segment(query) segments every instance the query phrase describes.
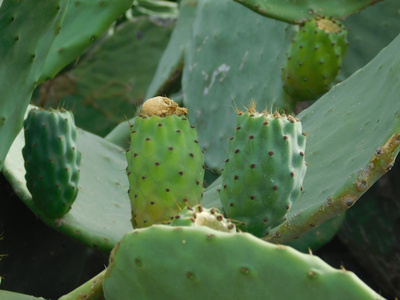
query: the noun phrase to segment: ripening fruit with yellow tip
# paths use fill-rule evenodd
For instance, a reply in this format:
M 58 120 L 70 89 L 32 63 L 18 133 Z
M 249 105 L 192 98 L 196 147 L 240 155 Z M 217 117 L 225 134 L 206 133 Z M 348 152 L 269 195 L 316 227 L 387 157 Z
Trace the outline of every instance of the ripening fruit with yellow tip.
M 329 18 L 315 18 L 304 23 L 299 29 L 295 37 L 287 54 L 287 58 L 284 66 L 282 69 L 282 79 L 284 83 L 284 89 L 289 96 L 298 101 L 307 100 L 314 100 L 329 90 L 330 86 L 340 71 L 347 48 L 347 31 L 340 21 Z
M 129 183 L 129 195 L 132 211 L 132 224 L 134 228 L 150 226 L 157 223 L 167 224 L 182 210 L 187 207 L 192 207 L 200 203 L 202 194 L 204 171 L 204 155 L 199 145 L 195 128 L 191 126 L 187 117 L 187 109 L 179 107 L 173 100 L 165 97 L 156 97 L 148 100 L 144 103 L 140 112 L 131 128 L 131 145 L 126 154 L 128 163 L 127 172 Z

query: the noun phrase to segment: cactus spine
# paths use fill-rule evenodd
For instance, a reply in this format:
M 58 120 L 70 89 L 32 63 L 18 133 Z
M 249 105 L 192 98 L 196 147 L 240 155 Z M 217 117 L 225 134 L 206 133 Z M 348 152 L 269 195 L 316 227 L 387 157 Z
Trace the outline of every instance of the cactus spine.
M 166 97 L 155 97 L 146 101 L 143 105 L 141 114 L 136 118 L 131 130 L 131 145 L 126 154 L 128 163 L 127 172 L 129 180 L 129 194 L 132 210 L 132 222 L 134 227 L 145 227 L 153 224 L 171 221 L 183 209 L 188 206 L 192 207 L 200 202 L 201 197 L 204 172 L 203 166 L 204 156 L 198 144 L 196 131 L 194 127 L 190 125 L 186 116 L 187 110 L 179 107 L 176 103 Z

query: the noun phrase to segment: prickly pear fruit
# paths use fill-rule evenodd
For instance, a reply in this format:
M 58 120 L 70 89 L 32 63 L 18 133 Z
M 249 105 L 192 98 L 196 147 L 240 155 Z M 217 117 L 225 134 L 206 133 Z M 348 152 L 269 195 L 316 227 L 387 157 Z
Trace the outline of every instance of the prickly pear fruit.
M 236 228 L 234 224 L 224 218 L 223 214 L 221 214 L 219 210 L 215 208 L 207 209 L 209 208 L 203 208 L 202 205 L 197 205 L 192 208 L 188 207 L 183 210 L 179 215 L 175 216 L 169 225 L 176 226 L 206 226 L 213 229 L 225 232 L 236 232 Z
M 191 126 L 186 116 L 187 110 L 179 107 L 176 103 L 166 97 L 157 97 L 147 100 L 143 105 L 142 112 L 136 117 L 135 122 L 131 129 L 131 143 L 130 148 L 126 155 L 128 163 L 127 172 L 129 180 L 129 194 L 132 210 L 132 223 L 134 227 L 145 227 L 153 224 L 171 221 L 183 209 L 188 206 L 192 207 L 200 202 L 201 198 L 204 173 L 203 165 L 204 157 L 199 145 L 195 128 Z
M 284 83 L 284 88 L 287 93 L 297 100 L 312 100 L 328 91 L 330 85 L 334 80 L 339 72 L 347 49 L 347 31 L 340 21 L 332 19 L 318 18 L 306 22 L 299 30 L 296 35 L 288 53 L 286 63 L 282 70 L 282 79 Z
M 309 299 L 340 300 L 370 300 L 383 299 L 351 272 L 335 269 L 316 256 L 301 253 L 289 247 L 265 242 L 247 233 L 229 233 L 217 231 L 206 227 L 177 227 L 161 225 L 135 230 L 126 234 L 111 252 L 109 265 L 103 280 L 104 297 L 108 300 L 154 299 L 189 299 L 193 300 L 218 299 L 286 300 L 291 299 L 304 300 Z
M 22 151 L 25 163 L 27 187 L 31 194 L 33 202 L 42 211 L 44 215 L 50 218 L 59 218 L 65 215 L 70 209 L 78 193 L 78 183 L 80 176 L 80 172 L 79 167 L 81 158 L 81 154 L 78 150 L 76 145 L 77 135 L 73 114 L 67 111 L 53 110 L 41 110 L 31 109 L 24 123 L 25 137 L 25 145 Z
M 247 112 L 238 112 L 235 135 L 230 141 L 228 155 L 222 174 L 222 185 L 220 191 L 220 197 L 226 216 L 232 220 L 240 222 L 238 228 L 260 237 L 267 235 L 270 229 L 278 225 L 284 221 L 287 213 L 292 204 L 298 197 L 303 189 L 302 184 L 306 172 L 305 151 L 306 136 L 302 132 L 301 122 L 293 117 L 278 113 L 270 114 L 266 112 L 259 113 L 255 110 L 255 106 L 253 102 Z

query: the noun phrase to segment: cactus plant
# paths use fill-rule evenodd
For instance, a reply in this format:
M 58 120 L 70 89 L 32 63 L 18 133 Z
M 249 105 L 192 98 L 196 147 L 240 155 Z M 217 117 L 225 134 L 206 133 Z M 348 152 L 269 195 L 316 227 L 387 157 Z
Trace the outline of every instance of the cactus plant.
M 198 144 L 196 132 L 193 126 L 191 126 L 186 116 L 188 110 L 179 107 L 175 102 L 165 97 L 156 97 L 147 100 L 143 105 L 141 113 L 135 120 L 131 130 L 131 144 L 127 156 L 128 163 L 127 174 L 129 178 L 129 195 L 132 207 L 132 221 L 134 228 L 149 226 L 155 223 L 167 222 L 174 218 L 185 206 L 194 206 L 200 202 L 201 197 L 204 173 L 203 165 L 204 157 Z
M 115 33 L 143 18 L 149 27 L 172 23 L 158 10 L 167 7 L 176 8 L 175 4 L 147 1 L 121 2 L 112 9 L 107 1 L 96 1 L 80 8 L 77 1 L 54 1 L 34 7 L 25 0 L 5 0 L 0 7 L 2 41 L 11 41 L 16 33 L 29 34 L 33 37 L 18 49 L 11 43 L 1 43 L 0 55 L 5 62 L 0 68 L 3 90 L 7 92 L 0 105 L 4 125 L 0 129 L 3 157 L 8 152 L 2 171 L 16 193 L 32 214 L 49 226 L 89 247 L 111 253 L 109 266 L 91 280 L 85 279 L 82 286 L 71 285 L 62 299 L 98 299 L 131 299 L 131 293 L 151 299 L 164 298 L 204 298 L 206 292 L 253 299 L 308 298 L 325 293 L 324 298 L 381 299 L 379 287 L 375 292 L 353 274 L 344 270 L 334 270 L 312 254 L 302 254 L 288 246 L 277 246 L 272 243 L 289 243 L 303 252 L 327 242 L 339 228 L 345 214 L 381 176 L 390 170 L 400 149 L 400 117 L 398 74 L 400 69 L 399 36 L 386 46 L 400 32 L 396 24 L 389 24 L 388 36 L 380 38 L 374 30 L 364 32 L 352 22 L 353 14 L 376 1 L 308 1 L 264 2 L 253 0 L 234 1 L 188 0 L 179 2 L 180 12 L 178 22 L 151 84 L 147 80 L 140 89 L 147 90 L 148 98 L 160 95 L 157 99 L 173 98 L 172 93 L 182 94 L 183 107 L 178 109 L 180 116 L 165 116 L 171 110 L 177 110 L 177 105 L 170 101 L 161 116 L 155 116 L 146 103 L 128 127 L 126 122 L 104 139 L 77 127 L 77 147 L 82 152 L 79 192 L 70 211 L 61 218 L 46 214 L 37 206 L 27 186 L 22 150 L 25 146 L 22 118 L 35 83 L 53 76 L 88 46 L 87 31 L 98 35 L 114 22 L 109 29 Z M 309 18 L 339 18 L 349 29 L 349 40 L 360 44 L 348 46 L 348 53 L 355 57 L 364 37 L 373 40 L 377 46 L 364 52 L 349 64 L 344 64 L 337 84 L 306 109 L 292 100 L 285 92 L 281 71 L 294 34 Z M 307 172 L 301 184 L 305 169 L 303 156 L 299 155 L 294 162 L 285 158 L 292 150 L 280 146 L 279 133 L 271 129 L 272 137 L 261 143 L 250 118 L 245 112 L 236 127 L 237 114 L 232 106 L 248 106 L 252 98 L 258 107 L 287 112 L 295 117 L 280 116 L 279 120 L 302 127 L 290 131 L 307 159 Z M 107 48 L 112 33 L 82 55 L 82 64 L 70 64 L 63 74 L 78 74 L 81 66 L 97 66 L 95 51 Z M 254 176 L 244 167 L 264 161 L 266 150 L 281 154 L 282 161 Z M 242 196 L 249 191 L 272 201 L 258 201 L 257 211 L 274 221 L 266 225 L 246 204 Z M 139 62 L 150 60 L 155 64 L 160 57 L 150 50 L 143 54 L 134 49 L 129 57 Z M 279 192 L 286 189 L 286 194 L 272 199 L 267 194 L 273 179 Z M 393 13 L 400 8 L 398 1 L 388 0 L 366 10 L 387 5 Z M 230 146 L 241 153 L 255 145 L 260 152 L 250 151 L 247 157 L 227 153 Z M 226 230 L 236 224 L 240 232 L 221 232 L 205 226 L 209 223 Z M 249 184 L 234 188 L 237 179 L 249 175 L 249 183 L 258 182 L 257 186 Z M 89 123 L 109 122 L 84 116 L 78 108 L 74 113 Z M 105 68 L 118 72 L 114 59 L 102 59 Z M 36 49 L 35 66 L 23 62 L 32 49 Z M 0 261 L 0 276 L 13 271 L 1 269 L 5 260 L 12 259 L 12 254 Z M 136 108 L 132 105 L 119 114 L 135 115 Z M 213 182 L 211 178 L 218 177 L 226 156 L 230 157 L 221 176 Z M 71 265 L 70 274 L 82 272 L 77 263 Z M 203 157 L 206 170 L 209 182 L 203 185 Z M 80 47 L 67 48 L 74 36 Z M 390 298 L 394 296 L 383 285 L 382 294 Z M 257 225 L 247 233 L 242 223 Z M 52 4 L 62 3 L 59 12 L 54 13 Z M 237 215 L 231 204 L 245 208 Z M 97 13 L 102 15 L 95 23 L 88 21 Z M 0 286 L 6 290 L 8 279 L 5 275 Z M 290 168 L 294 168 L 296 182 L 291 181 Z M 58 45 L 67 50 L 55 55 Z M 304 150 L 303 130 L 307 136 L 307 146 Z M 284 289 L 286 282 L 290 282 L 293 289 Z M 139 11 L 152 17 L 137 17 Z M 229 144 L 229 139 L 235 132 L 239 134 Z M 381 20 L 386 18 L 383 10 L 378 14 Z M 127 14 L 117 19 L 122 10 L 127 10 Z M 28 290 L 16 291 L 39 296 Z M 170 273 L 155 275 L 160 269 Z M 0 296 L 10 296 L 8 292 L 0 291 Z M 113 107 L 101 107 L 106 113 Z M 279 172 L 289 175 L 289 179 L 282 177 Z M 227 277 L 234 283 L 226 286 Z M 11 233 L 4 231 L 5 241 Z M 157 202 L 163 208 L 153 209 Z M 129 149 L 116 145 L 129 144 Z M 85 28 L 79 33 L 77 24 Z M 305 190 L 298 196 L 302 184 Z M 73 22 L 74 12 L 79 21 Z M 106 79 L 111 75 L 99 74 Z
M 238 112 L 235 134 L 230 140 L 228 156 L 222 174 L 222 182 L 220 192 L 221 203 L 227 216 L 239 222 L 239 228 L 260 237 L 267 235 L 269 230 L 282 223 L 286 218 L 287 213 L 303 189 L 302 183 L 306 172 L 305 151 L 305 134 L 302 129 L 300 120 L 276 112 L 270 114 L 266 111 L 258 113 L 253 101 L 246 112 Z
M 45 215 L 50 218 L 59 218 L 64 216 L 70 209 L 78 193 L 78 185 L 80 174 L 79 166 L 81 159 L 81 154 L 76 146 L 77 135 L 74 120 L 73 114 L 67 111 L 51 110 L 30 110 L 30 111 L 24 123 L 25 139 L 25 145 L 22 150 L 25 163 L 27 186 L 32 196 L 32 200 Z
M 319 258 L 299 253 L 288 247 L 265 243 L 249 234 L 234 234 L 221 232 L 204 227 L 172 227 L 160 225 L 127 233 L 110 255 L 110 263 L 103 281 L 105 299 L 130 299 L 134 296 L 143 299 L 183 299 L 187 297 L 194 299 L 203 299 L 212 295 L 217 298 L 236 299 L 302 299 L 317 298 L 324 294 L 324 299 L 383 299 L 351 273 L 344 270 L 335 270 L 323 262 Z M 282 288 L 281 281 L 292 288 Z M 172 251 L 176 255 L 169 255 Z
M 282 70 L 282 79 L 284 83 L 284 89 L 290 96 L 298 100 L 313 100 L 328 91 L 331 83 L 333 82 L 340 70 L 347 48 L 347 31 L 340 21 L 330 18 L 314 18 L 307 22 L 299 29 L 289 50 L 286 63 Z

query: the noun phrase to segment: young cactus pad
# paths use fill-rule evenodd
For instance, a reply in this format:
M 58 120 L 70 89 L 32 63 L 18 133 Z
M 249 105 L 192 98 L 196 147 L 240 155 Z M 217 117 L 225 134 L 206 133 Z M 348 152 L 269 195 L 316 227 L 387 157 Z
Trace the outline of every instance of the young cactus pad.
M 236 228 L 234 224 L 228 220 L 223 216 L 218 209 L 214 208 L 209 209 L 201 206 L 203 205 L 197 205 L 192 208 L 188 207 L 183 210 L 179 215 L 175 216 L 169 225 L 176 226 L 206 226 L 213 229 L 225 232 L 236 232 Z
M 270 114 L 266 112 L 258 113 L 255 109 L 255 105 L 251 104 L 247 112 L 238 112 L 235 135 L 230 141 L 228 155 L 222 174 L 222 185 L 220 191 L 220 199 L 227 217 L 239 222 L 238 228 L 260 237 L 267 235 L 270 229 L 278 225 L 284 221 L 288 211 L 303 189 L 302 184 L 306 172 L 305 151 L 306 138 L 302 130 L 301 122 L 293 117 L 278 113 Z
M 36 206 L 42 211 L 44 215 L 50 218 L 59 218 L 65 215 L 70 209 L 78 193 L 78 182 L 80 177 L 79 164 L 80 166 L 81 155 L 76 146 L 76 141 L 77 137 L 73 114 L 67 111 L 51 110 L 41 110 L 31 109 L 24 123 L 25 145 L 22 151 L 25 163 L 27 187 L 32 196 L 32 199 Z
M 284 83 L 284 88 L 287 93 L 297 100 L 312 100 L 316 98 L 329 90 L 330 85 L 339 73 L 347 47 L 347 31 L 339 21 L 331 19 L 322 18 L 318 19 L 313 19 L 305 23 L 299 30 L 296 35 L 288 53 L 286 63 L 282 70 L 282 79 Z
M 186 109 L 178 107 L 176 103 L 166 97 L 156 97 L 148 100 L 143 104 L 142 113 L 137 116 L 131 130 L 131 145 L 126 154 L 128 163 L 127 172 L 129 180 L 129 194 L 132 210 L 132 222 L 134 227 L 145 227 L 153 224 L 171 221 L 183 209 L 188 206 L 192 207 L 199 203 L 201 198 L 204 173 L 203 165 L 204 157 L 199 145 L 195 128 L 189 124 L 186 114 Z
M 110 262 L 103 281 L 104 297 L 109 300 L 152 299 L 218 299 L 285 300 L 289 299 L 306 300 L 312 299 L 371 300 L 383 299 L 351 272 L 334 269 L 317 257 L 299 252 L 289 247 L 267 243 L 247 233 L 229 233 L 217 231 L 206 227 L 177 227 L 161 225 L 156 225 L 146 228 L 138 229 L 126 234 L 110 254 Z

